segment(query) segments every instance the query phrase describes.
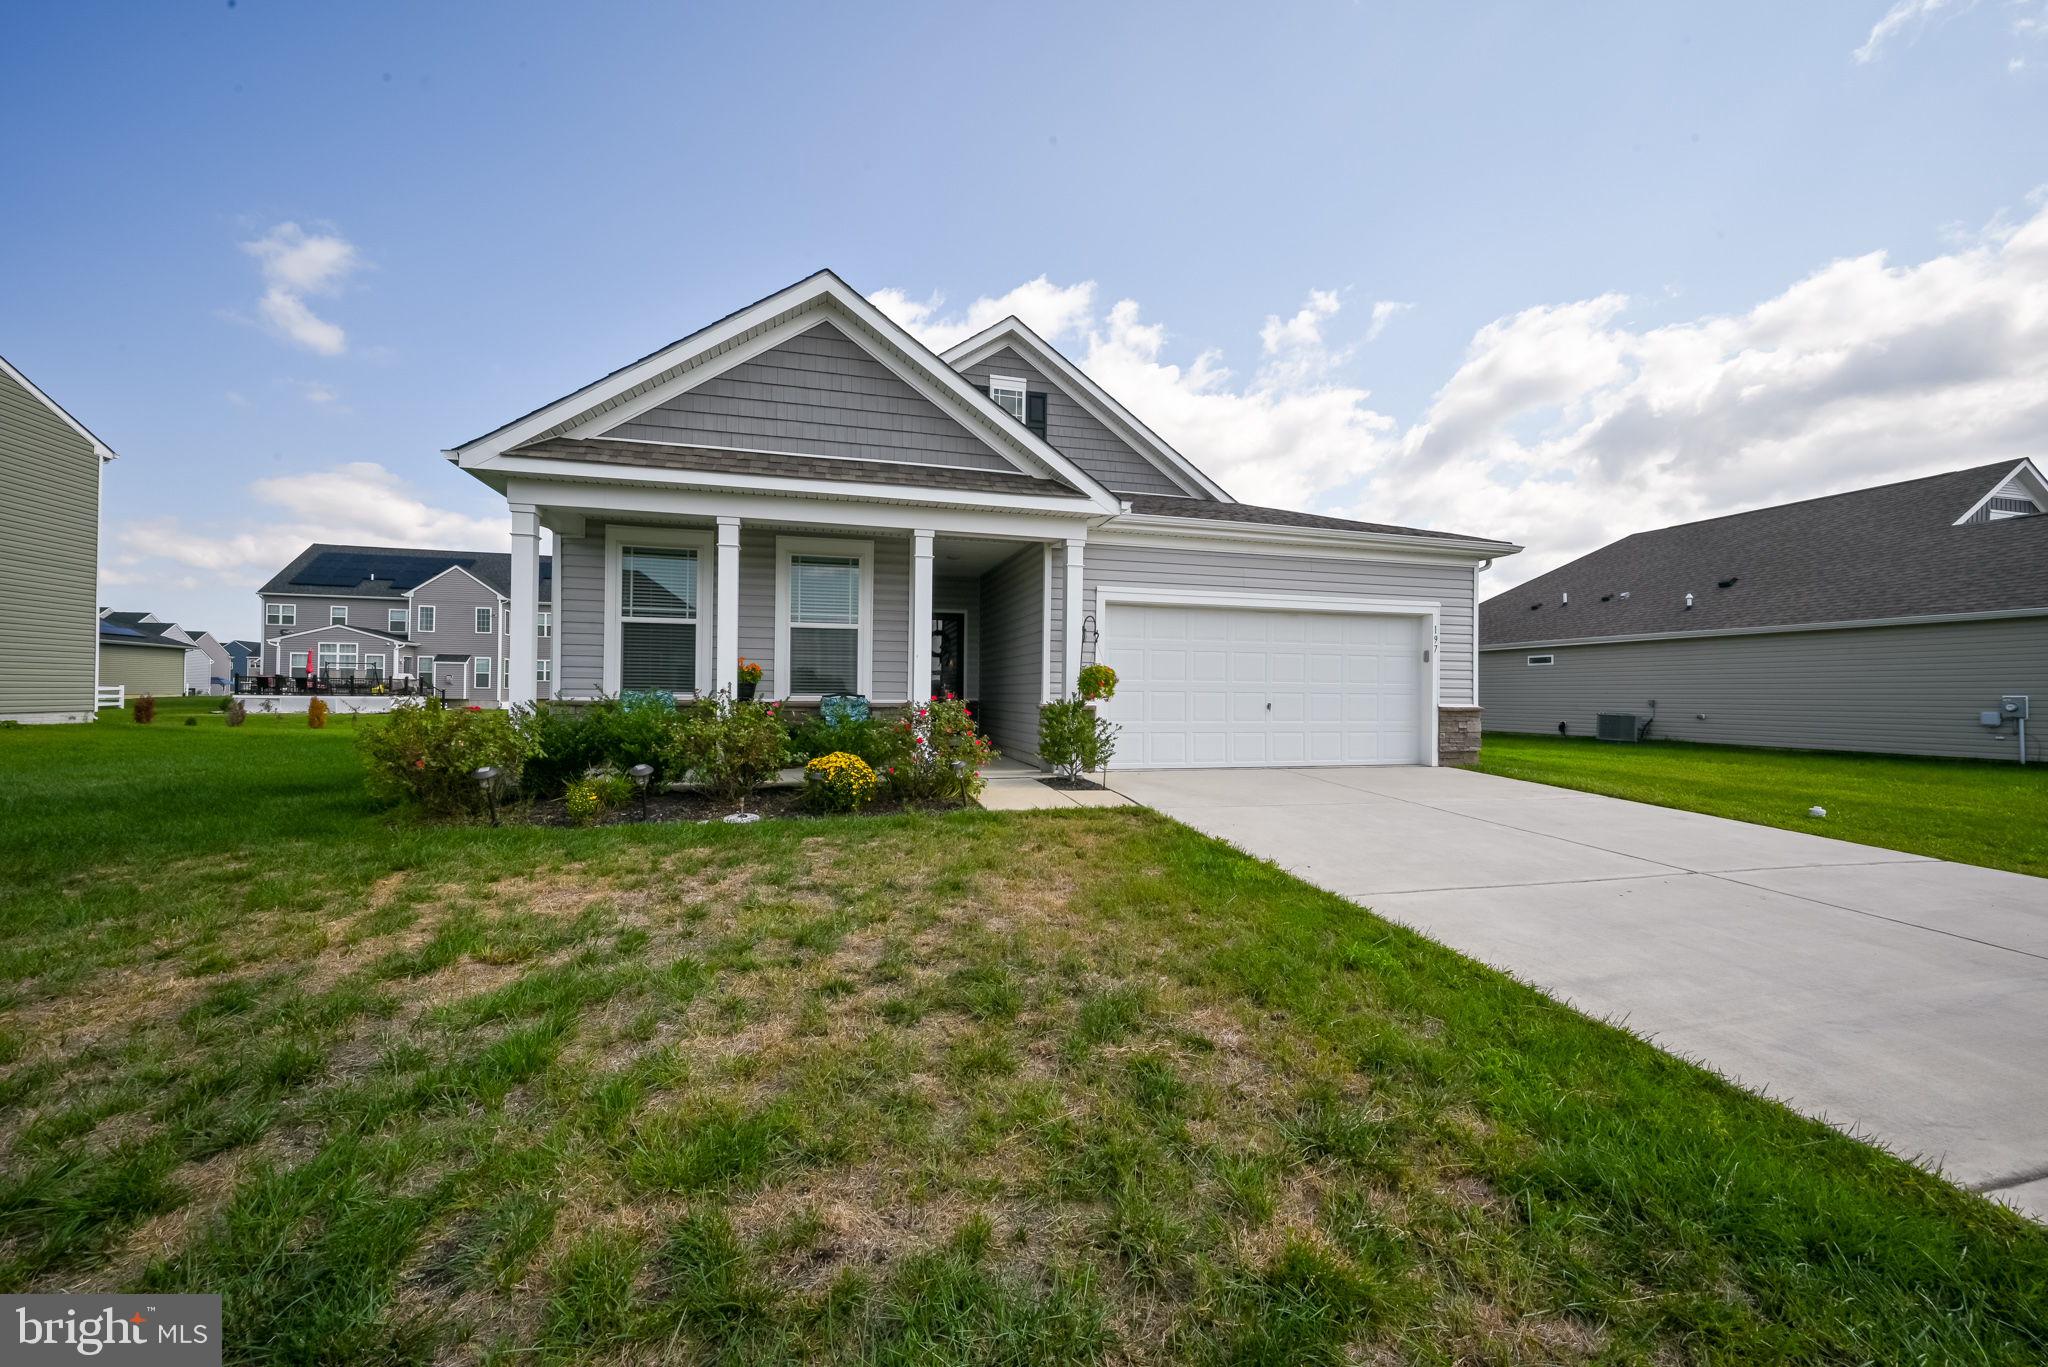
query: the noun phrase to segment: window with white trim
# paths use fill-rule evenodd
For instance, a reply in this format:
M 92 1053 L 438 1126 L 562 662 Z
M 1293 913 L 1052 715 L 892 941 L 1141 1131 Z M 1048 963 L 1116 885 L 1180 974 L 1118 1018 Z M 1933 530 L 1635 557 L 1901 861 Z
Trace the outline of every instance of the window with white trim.
M 348 610 L 346 605 L 336 604 L 330 606 L 329 625 L 348 625 Z
M 859 692 L 861 576 L 861 560 L 853 556 L 795 553 L 788 560 L 790 692 L 802 696 Z
M 619 548 L 619 682 L 621 690 L 656 690 L 687 693 L 697 691 L 698 632 L 700 627 L 699 554 L 691 547 L 626 545 Z
M 308 652 L 304 651 L 292 651 L 290 655 L 290 661 L 289 674 L 301 675 L 307 672 Z
M 486 635 L 493 633 L 493 608 L 486 606 L 480 606 L 474 609 L 475 617 L 475 632 Z
M 551 634 L 551 613 L 545 611 L 537 613 L 537 637 L 543 639 L 548 638 Z
M 323 671 L 337 668 L 350 669 L 356 666 L 358 658 L 358 644 L 354 642 L 320 642 L 318 646 L 318 667 Z
M 1025 380 L 1015 377 L 990 375 L 989 394 L 993 402 L 1020 422 L 1025 421 L 1027 388 Z
M 387 630 L 393 633 L 402 635 L 406 633 L 408 615 L 406 609 L 400 608 L 389 608 L 387 612 Z
M 1554 654 L 1532 654 L 1527 657 L 1527 665 L 1533 667 L 1550 666 L 1554 664 Z
M 473 658 L 473 686 L 479 689 L 487 689 L 491 688 L 493 656 L 478 656 Z
M 363 656 L 362 663 L 365 671 L 371 679 L 381 681 L 385 674 L 385 655 L 381 653 L 371 653 Z
M 548 658 L 539 658 L 536 663 L 536 680 L 541 683 L 551 682 L 552 674 L 552 660 Z
M 296 603 L 266 603 L 266 625 L 291 627 L 296 625 Z
M 430 604 L 417 605 L 415 610 L 416 624 L 416 630 L 421 633 L 432 633 L 435 629 L 436 608 Z

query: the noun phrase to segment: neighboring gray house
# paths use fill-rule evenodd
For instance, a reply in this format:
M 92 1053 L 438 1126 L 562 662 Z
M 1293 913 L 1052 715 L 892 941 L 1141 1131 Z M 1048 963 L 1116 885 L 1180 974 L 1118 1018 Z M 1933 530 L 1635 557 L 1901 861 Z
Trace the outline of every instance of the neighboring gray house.
M 1482 607 L 1481 695 L 1491 730 L 1592 735 L 1601 712 L 1652 716 L 1651 737 L 1746 745 L 2017 759 L 2020 727 L 2001 699 L 2020 695 L 2048 705 L 2048 515 L 2048 484 L 2032 461 L 2011 461 L 1636 534 L 1490 599 Z M 2029 760 L 2048 758 L 2048 715 L 2026 729 Z
M 234 664 L 224 645 L 208 631 L 187 632 L 193 643 L 193 649 L 188 651 L 186 659 L 185 691 L 189 694 L 223 695 L 229 691 Z
M 308 667 L 431 680 L 452 701 L 505 702 L 510 695 L 507 596 L 510 589 L 511 557 L 505 553 L 319 544 L 310 545 L 259 590 L 264 624 L 257 674 L 304 674 Z M 533 688 L 523 696 L 552 697 L 554 658 L 551 613 L 551 561 L 540 556 L 537 617 L 528 624 L 534 649 L 524 665 Z
M 101 468 L 115 453 L 0 356 L 0 568 L 10 588 L 8 667 L 0 672 L 0 721 L 51 723 L 91 721 L 97 712 L 97 589 Z
M 764 666 L 763 695 L 800 701 L 851 691 L 888 706 L 947 692 L 969 696 L 997 745 L 1019 759 L 1035 756 L 1038 705 L 1072 691 L 1081 664 L 1102 659 L 1122 676 L 1106 714 L 1124 726 L 1117 763 L 1137 767 L 1465 762 L 1477 750 L 1474 639 L 1476 570 L 1519 548 L 1501 541 L 1242 505 L 1014 317 L 937 356 L 828 270 L 805 279 L 446 454 L 507 498 L 513 516 L 511 700 L 528 697 L 545 527 L 556 535 L 558 693 L 585 698 L 641 687 L 698 695 L 734 687 L 741 656 Z

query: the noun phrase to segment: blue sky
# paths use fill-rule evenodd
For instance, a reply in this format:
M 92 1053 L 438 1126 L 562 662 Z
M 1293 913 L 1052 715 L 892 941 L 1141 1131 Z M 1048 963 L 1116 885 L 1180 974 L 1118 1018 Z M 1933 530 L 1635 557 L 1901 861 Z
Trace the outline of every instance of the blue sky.
M 502 509 L 437 453 L 825 264 L 935 340 L 1015 306 L 1243 498 L 1513 537 L 1531 550 L 1495 570 L 1494 589 L 1638 527 L 2042 449 L 2048 430 L 2048 138 L 2048 6 L 2040 0 L 1836 0 L 1823 4 L 1120 5 L 942 6 L 303 5 L 53 5 L 11 12 L 0 71 L 10 211 L 0 223 L 0 351 L 122 453 L 106 479 L 102 599 L 233 635 L 255 630 L 254 586 L 311 534 L 501 544 Z

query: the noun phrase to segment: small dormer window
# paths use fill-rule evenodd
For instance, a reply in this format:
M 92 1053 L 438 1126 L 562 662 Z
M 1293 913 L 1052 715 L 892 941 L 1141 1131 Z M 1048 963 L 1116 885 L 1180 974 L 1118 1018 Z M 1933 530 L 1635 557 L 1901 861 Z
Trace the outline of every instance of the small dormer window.
M 1990 500 L 1988 506 L 1988 520 L 2001 520 L 2011 518 L 2038 515 L 2042 510 L 2031 498 L 2024 495 L 1997 495 Z
M 1027 396 L 1026 382 L 1020 378 L 992 375 L 990 379 L 989 393 L 992 400 L 1019 422 L 1025 421 Z

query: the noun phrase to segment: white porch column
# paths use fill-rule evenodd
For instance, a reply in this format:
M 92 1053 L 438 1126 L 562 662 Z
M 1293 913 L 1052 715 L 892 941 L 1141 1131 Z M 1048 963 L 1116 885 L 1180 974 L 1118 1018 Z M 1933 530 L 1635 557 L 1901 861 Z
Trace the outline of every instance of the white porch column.
M 738 695 L 740 519 L 736 516 L 718 516 L 717 557 L 714 578 L 716 600 L 713 619 L 715 661 L 714 686 L 736 699 Z
M 916 704 L 931 698 L 934 531 L 916 528 L 913 532 L 913 550 L 910 611 L 909 700 Z
M 1085 538 L 1070 538 L 1066 541 L 1065 576 L 1062 618 L 1063 676 L 1059 690 L 1060 696 L 1071 696 L 1078 691 L 1078 674 L 1081 664 L 1082 624 L 1085 616 L 1082 601 L 1083 553 Z
M 512 526 L 511 574 L 505 688 L 502 696 L 509 705 L 532 704 L 536 698 L 539 562 L 540 530 L 537 509 L 533 504 L 511 504 Z

